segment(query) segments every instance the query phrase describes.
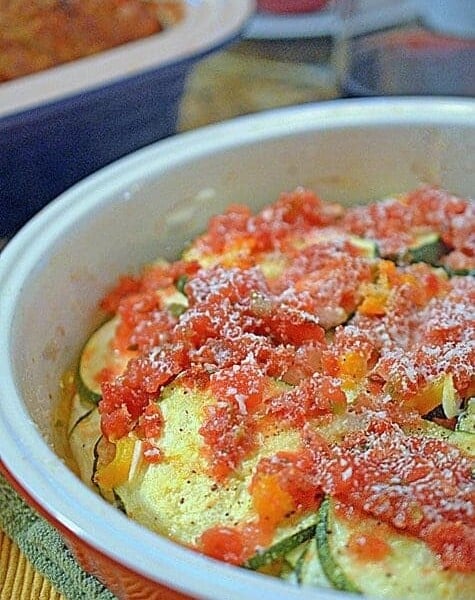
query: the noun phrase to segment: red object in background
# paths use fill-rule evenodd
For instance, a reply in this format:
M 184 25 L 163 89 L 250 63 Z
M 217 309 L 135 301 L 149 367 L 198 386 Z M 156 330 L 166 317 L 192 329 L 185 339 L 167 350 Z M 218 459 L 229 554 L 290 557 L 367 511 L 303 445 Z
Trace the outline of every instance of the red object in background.
M 323 8 L 328 4 L 328 0 L 257 0 L 257 5 L 258 9 L 266 12 L 281 13 L 293 13 L 317 11 Z

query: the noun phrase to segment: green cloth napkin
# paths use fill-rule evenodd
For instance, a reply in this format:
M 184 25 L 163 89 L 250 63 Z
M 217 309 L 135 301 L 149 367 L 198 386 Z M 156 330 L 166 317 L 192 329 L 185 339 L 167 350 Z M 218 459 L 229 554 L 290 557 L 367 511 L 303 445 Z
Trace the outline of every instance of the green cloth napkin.
M 115 596 L 102 585 L 98 580 L 81 569 L 59 534 L 56 529 L 43 519 L 21 499 L 0 474 L 0 526 L 3 530 L 18 546 L 35 568 L 39 572 L 46 578 L 69 600 L 115 600 Z

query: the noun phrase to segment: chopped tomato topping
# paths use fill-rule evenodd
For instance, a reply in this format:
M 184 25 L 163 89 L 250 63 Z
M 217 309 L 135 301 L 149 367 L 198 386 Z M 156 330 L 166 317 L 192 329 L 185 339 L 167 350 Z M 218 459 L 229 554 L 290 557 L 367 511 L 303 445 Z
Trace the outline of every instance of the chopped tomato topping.
M 390 546 L 382 539 L 370 533 L 366 533 L 354 532 L 350 537 L 348 544 L 348 551 L 362 561 L 382 561 L 391 551 Z
M 242 413 L 237 403 L 218 404 L 205 407 L 205 420 L 199 431 L 205 443 L 204 452 L 210 463 L 212 473 L 218 481 L 223 481 L 230 473 L 234 471 L 244 457 L 248 455 L 251 450 L 255 449 L 257 442 L 255 438 L 255 425 L 248 415 Z
M 153 438 L 158 438 L 161 434 L 164 423 L 162 413 L 158 404 L 153 402 L 147 406 L 140 417 L 138 426 L 135 430 L 137 435 L 144 439 Z
M 213 395 L 219 400 L 224 400 L 229 403 L 235 403 L 242 414 L 254 412 L 263 402 L 268 382 L 262 371 L 256 365 L 248 364 L 236 365 L 230 368 L 223 369 L 211 375 L 209 388 Z
M 432 523 L 424 532 L 424 538 L 429 545 L 440 557 L 443 563 L 446 567 L 455 569 L 462 572 L 473 573 L 475 570 L 475 539 L 473 535 L 473 526 L 457 521 Z
M 106 313 L 115 313 L 117 310 L 121 300 L 131 294 L 137 293 L 140 288 L 140 280 L 132 276 L 125 275 L 120 277 L 118 282 L 114 288 L 101 300 L 100 306 Z
M 271 540 L 268 534 L 262 531 L 258 524 L 254 522 L 248 522 L 239 527 L 219 526 L 212 527 L 203 532 L 197 544 L 197 548 L 207 555 L 226 562 L 237 565 L 241 565 L 255 553 L 258 549 L 264 547 L 269 544 Z
M 343 413 L 346 407 L 346 397 L 340 386 L 340 382 L 330 377 L 316 374 L 312 377 L 304 380 L 296 386 L 269 400 L 267 404 L 267 413 L 294 426 L 302 426 L 310 420 L 322 416 Z
M 464 456 L 461 451 L 441 440 L 404 434 L 400 427 L 384 419 L 372 419 L 364 430 L 348 433 L 340 444 L 327 448 L 310 443 L 319 471 L 319 481 L 324 491 L 340 501 L 412 535 L 420 537 L 440 556 L 445 567 L 463 571 L 473 569 L 475 557 L 473 541 L 475 488 L 471 473 L 471 461 Z M 453 552 L 454 546 L 464 551 L 460 555 Z
M 233 564 L 238 565 L 242 564 L 246 560 L 245 544 L 242 533 L 235 528 L 220 526 L 216 526 L 205 531 L 200 538 L 199 546 L 204 554 L 216 559 Z
M 325 335 L 324 330 L 317 319 L 310 313 L 309 313 L 284 304 L 279 306 L 273 306 L 268 316 L 266 315 L 262 320 L 265 330 L 269 331 L 270 335 L 279 343 L 296 345 L 300 343 L 311 342 L 323 342 Z
M 277 451 L 257 462 L 250 487 L 254 517 L 244 525 L 214 527 L 204 533 L 197 546 L 208 555 L 240 565 L 260 546 L 268 544 L 279 525 L 293 514 L 317 508 L 326 493 L 353 512 L 366 515 L 426 542 L 447 568 L 462 571 L 474 570 L 473 482 L 468 458 L 450 443 L 406 433 L 423 427 L 422 414 L 451 429 L 459 406 L 475 392 L 475 349 L 473 345 L 475 290 L 474 277 L 453 277 L 427 264 L 399 264 L 420 235 L 433 234 L 443 241 L 445 265 L 470 265 L 475 253 L 473 203 L 429 187 L 385 201 L 345 210 L 341 206 L 322 202 L 313 192 L 300 188 L 284 195 L 254 216 L 248 208 L 236 205 L 212 219 L 206 232 L 192 245 L 189 255 L 195 260 L 152 264 L 138 277 L 124 277 L 102 302 L 104 310 L 117 313 L 118 325 L 112 351 L 133 351 L 125 371 L 117 375 L 110 366 L 99 373 L 103 395 L 99 405 L 103 435 L 113 443 L 127 438 L 130 432 L 140 440 L 144 460 L 152 464 L 163 459 L 160 441 L 164 421 L 157 404 L 164 387 L 176 380 L 213 401 L 204 403 L 199 433 L 210 474 L 220 486 L 260 449 L 261 439 L 270 431 L 296 433 L 302 447 Z M 357 531 L 350 541 L 350 551 L 363 560 L 382 560 L 390 550 L 373 532 Z M 178 313 L 167 309 L 165 300 L 180 287 L 189 302 Z M 384 259 L 368 257 L 353 239 L 355 235 L 376 243 Z M 450 419 L 438 418 L 445 399 L 453 408 Z
M 159 447 L 147 440 L 142 442 L 142 454 L 145 461 L 150 464 L 157 464 L 163 460 L 163 456 L 162 452 Z

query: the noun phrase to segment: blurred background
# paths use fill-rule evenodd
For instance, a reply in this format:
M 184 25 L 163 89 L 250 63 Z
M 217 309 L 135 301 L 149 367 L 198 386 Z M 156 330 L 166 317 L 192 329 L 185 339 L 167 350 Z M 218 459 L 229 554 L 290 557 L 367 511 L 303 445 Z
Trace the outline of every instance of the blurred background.
M 204 61 L 195 70 L 190 80 L 181 113 L 181 127 L 185 129 L 244 113 L 290 104 L 357 96 L 400 95 L 448 95 L 475 96 L 475 1 L 469 0 L 257 0 L 257 11 L 248 24 L 242 40 L 227 51 Z
M 43 206 L 79 180 L 125 154 L 177 132 L 240 115 L 287 105 L 357 96 L 426 95 L 475 96 L 475 0 L 209 0 L 102 0 L 27 0 L 0 0 L 0 238 L 12 235 Z M 166 30 L 146 35 L 148 23 L 141 11 L 156 3 Z M 134 39 L 133 15 L 144 32 L 144 39 Z M 53 21 L 46 14 L 40 24 L 36 6 L 48 7 Z M 101 12 L 95 29 L 90 27 L 91 13 Z M 118 47 L 100 50 L 99 40 Z M 115 18 L 119 20 L 111 30 L 121 34 L 117 40 L 109 31 Z M 118 12 L 112 17 L 105 12 L 107 6 Z

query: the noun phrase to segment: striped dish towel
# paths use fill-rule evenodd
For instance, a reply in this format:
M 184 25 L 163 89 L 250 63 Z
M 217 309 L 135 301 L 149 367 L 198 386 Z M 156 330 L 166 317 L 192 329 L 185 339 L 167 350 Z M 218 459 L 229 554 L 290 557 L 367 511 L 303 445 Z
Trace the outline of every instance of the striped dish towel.
M 116 600 L 115 596 L 109 591 L 95 578 L 82 570 L 65 544 L 56 529 L 43 519 L 21 499 L 0 474 L 0 526 L 7 535 L 14 541 L 36 570 L 52 583 L 63 595 L 68 600 Z

